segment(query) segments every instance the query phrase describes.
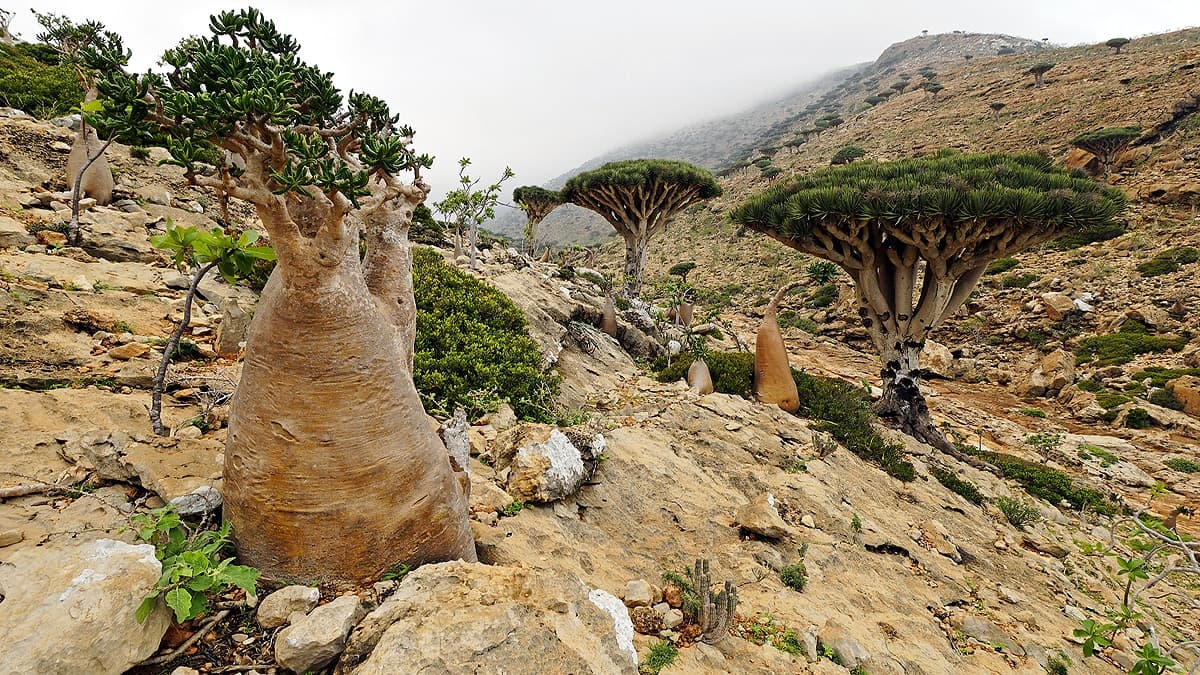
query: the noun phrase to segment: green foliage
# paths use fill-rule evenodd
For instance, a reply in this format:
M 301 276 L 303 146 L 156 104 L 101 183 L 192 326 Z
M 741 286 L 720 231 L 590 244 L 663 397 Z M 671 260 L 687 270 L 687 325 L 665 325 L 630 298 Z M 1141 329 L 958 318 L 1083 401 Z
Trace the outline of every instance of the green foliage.
M 519 205 L 531 205 L 535 204 L 544 205 L 557 205 L 562 203 L 562 197 L 557 191 L 545 189 L 539 186 L 530 185 L 516 188 L 513 192 L 513 201 Z
M 731 219 L 738 224 L 799 240 L 810 238 L 816 230 L 841 229 L 847 223 L 866 223 L 883 231 L 909 232 L 915 222 L 935 222 L 949 231 L 977 231 L 986 223 L 1002 223 L 1038 234 L 1044 242 L 1069 231 L 1084 231 L 1109 224 L 1124 207 L 1125 200 L 1121 192 L 1069 173 L 1041 155 L 967 154 L 944 152 L 934 156 L 883 163 L 867 160 L 811 172 L 752 196 L 731 212 Z
M 1138 265 L 1137 269 L 1143 277 L 1154 277 L 1179 271 L 1181 265 L 1194 263 L 1200 260 L 1200 249 L 1188 246 L 1170 248 L 1160 252 L 1146 262 Z
M 1047 434 L 1040 433 L 1027 435 L 1023 442 L 1032 447 L 1045 457 L 1058 449 L 1062 441 L 1062 436 L 1057 434 Z
M 1200 462 L 1184 458 L 1172 458 L 1164 461 L 1164 465 L 1173 470 L 1185 473 L 1200 473 Z
M 721 189 L 711 174 L 704 169 L 681 161 L 652 159 L 639 159 L 611 162 L 591 171 L 584 172 L 569 179 L 560 192 L 565 202 L 577 203 L 582 194 L 608 187 L 623 189 L 633 189 L 655 185 L 671 186 L 677 190 L 692 188 L 698 189 L 700 199 L 708 199 L 721 194 Z
M 954 472 L 935 465 L 930 465 L 929 470 L 936 480 L 948 489 L 966 499 L 973 504 L 980 505 L 984 502 L 985 497 L 976 485 L 962 478 Z
M 479 226 L 495 217 L 495 208 L 499 200 L 502 183 L 515 175 L 509 167 L 505 167 L 499 179 L 494 183 L 484 188 L 479 188 L 481 177 L 472 177 L 465 172 L 471 163 L 470 158 L 464 157 L 459 160 L 459 186 L 447 193 L 445 197 L 433 205 L 447 220 L 462 228 L 477 231 Z
M 529 506 L 526 502 L 519 500 L 515 500 L 501 509 L 499 514 L 503 517 L 514 517 L 517 515 L 523 510 Z
M 1040 279 L 1040 275 L 1036 273 L 1031 272 L 1029 273 L 1009 275 L 1002 279 L 1002 286 L 1005 288 L 1026 288 L 1034 282 Z
M 1093 393 L 1100 392 L 1104 386 L 1092 379 L 1080 380 L 1076 385 L 1080 390 Z
M 1068 669 L 1071 663 L 1070 659 L 1065 654 L 1061 653 L 1048 656 L 1046 667 L 1045 668 L 1047 675 L 1069 675 Z
M 830 283 L 826 283 L 819 287 L 809 296 L 805 302 L 806 307 L 815 309 L 827 307 L 835 302 L 839 294 L 839 290 L 836 284 Z
M 273 249 L 268 246 L 254 246 L 261 235 L 249 229 L 234 237 L 217 228 L 205 233 L 192 226 L 177 227 L 168 219 L 166 234 L 150 236 L 150 241 L 154 246 L 170 253 L 175 267 L 181 271 L 214 263 L 216 268 L 229 284 L 234 285 L 237 280 L 252 275 L 257 261 L 274 261 L 276 257 Z
M 1125 423 L 1125 427 L 1132 429 L 1143 429 L 1148 428 L 1153 425 L 1153 420 L 1147 411 L 1144 408 L 1136 407 L 1129 410 L 1126 414 Z
M 1133 381 L 1141 381 L 1149 378 L 1151 387 L 1165 387 L 1170 380 L 1185 376 L 1193 376 L 1200 377 L 1200 368 L 1184 368 L 1174 369 L 1158 366 L 1151 366 L 1135 373 L 1131 376 Z
M 1114 49 L 1117 54 L 1119 54 L 1124 46 L 1131 42 L 1130 39 L 1122 37 L 1108 39 L 1104 44 L 1109 47 Z
M 696 618 L 700 605 L 700 601 L 692 578 L 693 572 L 686 568 L 684 573 L 669 571 L 662 573 L 664 581 L 679 588 L 683 597 L 681 608 L 686 617 L 692 620 Z
M 753 391 L 753 382 L 754 354 L 739 352 L 709 352 L 704 355 L 704 359 L 709 368 L 713 381 L 714 390 L 720 393 L 729 394 L 749 398 Z M 655 378 L 662 382 L 673 382 L 685 378 L 692 362 L 686 358 L 675 358 L 668 366 L 665 357 L 659 357 L 652 366 L 657 373 Z
M 131 158 L 143 160 L 150 158 L 150 151 L 148 147 L 135 145 L 130 147 L 129 152 Z
M 831 159 L 831 165 L 835 166 L 840 165 L 847 164 L 866 155 L 866 150 L 859 146 L 853 145 L 848 145 L 837 150 Z
M 868 97 L 864 99 L 865 103 L 871 106 L 875 106 L 885 101 L 887 98 L 876 95 Z
M 1047 414 L 1042 410 L 1038 408 L 1022 408 L 1019 412 L 1024 415 L 1030 417 L 1043 419 L 1047 417 Z
M 1121 222 L 1112 222 L 1105 225 L 1099 225 L 1090 229 L 1078 232 L 1071 232 L 1053 241 L 1049 242 L 1048 247 L 1057 251 L 1073 250 L 1092 243 L 1109 240 L 1120 236 L 1125 233 L 1125 225 Z
M 398 562 L 391 566 L 381 577 L 381 581 L 401 581 L 413 568 L 409 565 L 402 562 Z
M 1171 390 L 1163 388 L 1153 390 L 1147 399 L 1150 403 L 1174 410 L 1181 411 L 1185 409 L 1185 404 L 1177 398 Z
M 686 283 L 686 278 L 689 273 L 697 267 L 696 263 L 692 261 L 687 261 L 678 263 L 669 268 L 668 274 L 672 276 L 677 276 L 681 277 L 682 281 Z
M 1041 62 L 1029 68 L 1026 72 L 1029 74 L 1039 75 L 1047 72 L 1054 67 L 1055 64 L 1047 62 Z
M 817 260 L 810 263 L 806 268 L 806 276 L 813 282 L 819 284 L 827 284 L 836 278 L 840 273 L 840 268 L 835 264 L 831 262 L 823 260 Z
M 985 271 L 985 275 L 989 276 L 1004 273 L 1016 267 L 1020 264 L 1016 258 L 1010 257 L 1004 257 L 991 261 Z
M 996 505 L 1010 523 L 1019 528 L 1039 521 L 1041 517 L 1036 507 L 1027 501 L 1005 496 L 1001 496 L 995 500 Z
M 1162 353 L 1168 351 L 1180 351 L 1186 344 L 1186 339 L 1180 336 L 1168 336 L 1162 337 L 1151 334 L 1145 325 L 1137 321 L 1129 320 L 1122 324 L 1117 333 L 1089 337 L 1082 340 L 1076 353 L 1078 362 L 1094 361 L 1094 365 L 1102 367 L 1127 363 L 1137 355 L 1149 353 Z
M 775 166 L 769 166 L 762 169 L 761 172 L 761 177 L 769 179 L 774 178 L 782 173 L 782 168 Z
M 1108 635 L 1116 630 L 1116 625 L 1100 623 L 1092 619 L 1085 619 L 1080 621 L 1080 627 L 1073 630 L 1073 636 L 1082 639 L 1082 650 L 1085 657 L 1089 658 L 1094 655 L 1097 648 L 1103 648 L 1111 646 L 1112 642 Z
M 639 665 L 639 672 L 643 675 L 656 675 L 675 661 L 679 652 L 677 647 L 671 641 L 663 640 L 652 645 L 649 652 Z
M 66 114 L 78 107 L 85 94 L 71 66 L 49 63 L 34 57 L 36 46 L 23 43 L 12 45 L 0 44 L 0 105 L 20 109 L 40 119 L 46 119 Z
M 1176 661 L 1160 651 L 1153 643 L 1147 642 L 1132 656 L 1138 657 L 1128 675 L 1162 675 L 1173 669 L 1178 665 Z
M 445 228 L 442 223 L 434 218 L 431 208 L 424 204 L 419 204 L 413 211 L 412 221 L 409 232 L 409 240 L 416 243 L 438 246 L 445 242 Z
M 1070 475 L 1045 466 L 1039 462 L 1031 462 L 1011 455 L 983 450 L 967 445 L 959 445 L 960 450 L 978 457 L 998 468 L 1006 477 L 1015 480 L 1030 494 L 1056 505 L 1064 501 L 1076 510 L 1086 508 L 1105 515 L 1112 515 L 1116 510 L 1114 501 L 1104 494 L 1096 490 L 1078 485 Z
M 195 529 L 183 521 L 170 505 L 131 517 L 135 539 L 154 545 L 156 558 L 162 563 L 161 577 L 136 611 L 136 620 L 141 624 L 154 609 L 161 595 L 174 612 L 177 623 L 192 619 L 207 611 L 207 595 L 223 593 L 233 586 L 243 589 L 249 596 L 254 594 L 259 572 L 256 568 L 233 564 L 233 558 L 224 555 L 231 546 L 231 524 L 226 520 L 219 529 Z
M 797 414 L 809 418 L 822 420 L 819 430 L 829 433 L 850 451 L 861 458 L 879 465 L 890 475 L 903 481 L 912 481 L 915 477 L 915 468 L 903 456 L 902 446 L 886 442 L 872 426 L 873 417 L 868 404 L 869 399 L 864 391 L 841 380 L 812 376 L 794 369 L 792 373 L 799 392 L 800 406 Z
M 805 588 L 807 583 L 807 572 L 805 564 L 803 560 L 808 548 L 808 544 L 806 543 L 801 546 L 799 553 L 800 560 L 781 569 L 779 573 L 780 580 L 788 587 L 798 592 L 802 592 Z
M 1123 147 L 1138 137 L 1141 133 L 1141 128 L 1137 126 L 1125 126 L 1123 127 L 1108 127 L 1079 135 L 1070 141 L 1071 145 L 1096 155 L 1109 152 L 1115 147 Z
M 473 392 L 490 392 L 507 397 L 518 417 L 548 421 L 547 405 L 557 397 L 557 381 L 543 372 L 543 360 L 536 343 L 528 334 L 526 320 L 520 309 L 500 291 L 447 264 L 435 250 L 417 247 L 414 251 L 414 291 L 418 313 L 413 378 L 427 410 L 453 411 L 458 406 L 466 407 L 469 418 L 484 412 Z
M 1083 444 L 1078 449 L 1079 456 L 1083 459 L 1087 459 L 1094 456 L 1098 459 L 1102 467 L 1109 467 L 1119 461 L 1118 457 L 1110 451 L 1100 447 L 1088 444 Z
M 861 519 L 857 513 L 853 513 L 850 524 L 853 532 L 859 533 L 863 531 L 862 523 Z

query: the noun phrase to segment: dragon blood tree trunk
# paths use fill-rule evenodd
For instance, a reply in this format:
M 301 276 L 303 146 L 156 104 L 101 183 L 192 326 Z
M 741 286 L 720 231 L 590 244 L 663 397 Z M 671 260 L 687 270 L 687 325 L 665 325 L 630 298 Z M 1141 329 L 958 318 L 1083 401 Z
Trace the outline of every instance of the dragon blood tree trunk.
M 642 285 L 642 280 L 648 249 L 649 236 L 642 236 L 635 232 L 625 237 L 626 248 L 624 269 L 625 281 L 622 293 L 628 298 L 639 298 Z
M 300 265 L 281 252 L 279 265 L 265 288 L 249 330 L 243 375 L 232 404 L 225 460 L 224 515 L 232 522 L 242 563 L 258 567 L 266 577 L 318 581 L 369 581 L 397 562 L 413 564 L 459 558 L 474 561 L 476 556 L 467 517 L 468 476 L 452 463 L 424 413 L 407 367 L 406 336 L 396 329 L 394 301 L 370 292 L 354 246 L 339 260 L 320 259 L 311 265 Z
M 875 413 L 893 427 L 927 444 L 943 449 L 951 445 L 932 423 L 929 410 L 919 388 L 920 376 L 919 356 L 924 344 L 896 339 L 881 350 L 883 391 L 882 397 L 874 406 Z

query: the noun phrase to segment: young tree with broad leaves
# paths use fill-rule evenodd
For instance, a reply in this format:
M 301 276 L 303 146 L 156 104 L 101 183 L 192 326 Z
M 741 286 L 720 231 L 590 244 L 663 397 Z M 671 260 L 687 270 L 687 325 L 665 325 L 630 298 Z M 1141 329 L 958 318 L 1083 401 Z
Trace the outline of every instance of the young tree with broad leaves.
M 1123 127 L 1109 127 L 1079 135 L 1071 141 L 1071 145 L 1094 155 L 1101 163 L 1105 178 L 1111 174 L 1111 167 L 1117 156 L 1121 152 L 1131 143 L 1141 135 L 1141 128 L 1137 126 L 1127 126 Z
M 965 304 L 990 262 L 1072 232 L 1107 226 L 1124 207 L 1123 194 L 1089 179 L 1073 176 L 1039 155 L 968 155 L 945 151 L 935 156 L 882 163 L 867 160 L 807 174 L 748 199 L 731 213 L 734 222 L 765 234 L 798 251 L 837 263 L 854 281 L 861 319 L 881 357 L 884 391 L 875 412 L 915 438 L 943 448 L 953 449 L 933 424 L 920 389 L 920 354 L 930 333 Z
M 94 21 L 75 23 L 62 15 L 34 13 L 43 30 L 35 37 L 58 52 L 60 64 L 73 68 L 85 95 L 80 108 L 86 112 L 96 110 L 97 80 L 105 74 L 122 70 L 128 63 L 131 52 L 125 48 L 120 36 L 105 29 L 104 24 Z M 69 243 L 77 246 L 79 242 L 79 200 L 83 196 L 94 198 L 98 204 L 104 205 L 110 203 L 115 185 L 112 173 L 104 154 L 113 139 L 109 136 L 102 140 L 95 129 L 85 120 L 81 123 L 68 158 L 66 173 L 68 186 L 72 191 L 71 211 L 72 215 L 67 234 Z
M 568 180 L 561 192 L 564 201 L 592 210 L 605 218 L 625 240 L 626 248 L 624 269 L 625 277 L 623 295 L 636 299 L 640 294 L 648 245 L 651 238 L 673 215 L 690 205 L 719 195 L 721 190 L 714 177 L 705 169 L 681 161 L 650 159 L 639 159 L 613 162 L 575 176 Z
M 462 255 L 463 238 L 466 234 L 471 269 L 477 269 L 477 243 L 479 226 L 495 217 L 495 208 L 498 203 L 502 183 L 515 175 L 507 165 L 497 182 L 482 189 L 476 189 L 482 179 L 478 177 L 473 178 L 465 172 L 472 162 L 469 158 L 464 157 L 459 160 L 459 187 L 447 193 L 444 199 L 435 204 L 435 208 L 450 222 L 455 224 L 455 256 Z
M 253 204 L 278 258 L 249 328 L 242 377 L 232 401 L 224 466 L 224 517 L 232 523 L 240 558 L 272 578 L 358 582 L 374 578 L 395 564 L 476 558 L 467 513 L 468 479 L 430 427 L 411 377 L 416 313 L 412 284 L 412 251 L 407 235 L 414 211 L 430 191 L 420 176 L 433 160 L 412 150 L 413 129 L 399 125 L 384 100 L 360 92 L 342 96 L 329 74 L 300 60 L 298 43 L 253 9 L 212 16 L 206 36 L 188 38 L 164 54 L 165 74 L 132 75 L 113 71 L 97 83 L 104 108 L 90 122 L 130 142 L 163 144 L 189 182 Z
M 555 208 L 562 204 L 562 196 L 556 191 L 550 190 L 537 186 L 523 186 L 516 188 L 513 192 L 513 200 L 525 214 L 527 218 L 527 223 L 524 231 L 526 252 L 533 255 L 538 226 Z

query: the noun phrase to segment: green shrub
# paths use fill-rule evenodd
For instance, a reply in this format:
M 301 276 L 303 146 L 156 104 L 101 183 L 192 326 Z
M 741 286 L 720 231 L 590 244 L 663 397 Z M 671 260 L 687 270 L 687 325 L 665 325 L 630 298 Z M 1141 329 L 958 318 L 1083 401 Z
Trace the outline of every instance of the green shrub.
M 946 488 L 975 504 L 982 504 L 985 498 L 976 485 L 959 477 L 955 472 L 932 465 L 928 468 L 933 477 Z
M 1129 410 L 1126 415 L 1125 422 L 1125 427 L 1132 429 L 1142 429 L 1149 428 L 1154 423 L 1148 412 L 1144 408 L 1136 407 Z
M 754 354 L 742 352 L 709 352 L 704 358 L 713 380 L 714 391 L 749 398 L 753 391 L 753 382 Z M 657 372 L 656 379 L 662 382 L 673 382 L 685 378 L 692 362 L 685 354 L 674 358 L 668 367 L 665 357 L 659 357 L 651 366 Z
M 1042 419 L 1046 418 L 1047 414 L 1042 409 L 1032 408 L 1022 408 L 1019 412 L 1023 415 L 1030 417 Z
M 827 284 L 836 278 L 840 272 L 840 268 L 834 263 L 823 260 L 817 260 L 810 263 L 806 268 L 806 274 L 811 281 L 818 284 Z
M 780 570 L 779 575 L 781 581 L 787 586 L 795 591 L 800 592 L 805 589 L 807 581 L 807 571 L 803 559 L 793 564 L 786 566 Z
M 1094 456 L 1099 460 L 1101 467 L 1108 467 L 1118 462 L 1119 458 L 1112 452 L 1098 446 L 1087 444 L 1083 444 L 1078 449 L 1078 453 L 1081 459 L 1087 459 Z
M 13 45 L 0 45 L 0 105 L 17 108 L 43 120 L 69 113 L 78 108 L 83 99 L 84 93 L 72 68 L 57 65 L 57 55 L 45 45 L 34 45 L 20 43 Z
M 442 223 L 435 219 L 431 210 L 426 204 L 420 204 L 414 210 L 408 238 L 413 242 L 430 245 L 441 245 L 445 240 L 445 229 Z
M 761 177 L 769 179 L 774 178 L 782 173 L 782 169 L 776 166 L 769 166 L 761 169 Z
M 1083 391 L 1094 393 L 1101 391 L 1104 387 L 1100 383 L 1092 379 L 1085 380 L 1082 380 L 1076 383 L 1077 388 Z
M 1157 254 L 1149 260 L 1140 265 L 1136 268 L 1143 277 L 1152 277 L 1177 272 L 1182 264 L 1191 264 L 1200 260 L 1200 249 L 1186 246 L 1169 249 Z
M 1161 337 L 1154 335 L 1140 322 L 1130 320 L 1121 325 L 1117 333 L 1088 337 L 1081 341 L 1077 353 L 1078 361 L 1083 362 L 1094 360 L 1096 366 L 1120 365 L 1131 361 L 1136 355 L 1148 353 L 1158 353 L 1181 350 L 1186 345 L 1186 339 L 1178 336 Z
M 1174 410 L 1180 411 L 1184 410 L 1185 406 L 1183 402 L 1178 399 L 1171 390 L 1164 388 L 1159 388 L 1152 391 L 1148 399 L 1150 403 Z
M 649 652 L 639 666 L 639 672 L 645 675 L 656 675 L 672 663 L 677 657 L 679 652 L 677 647 L 671 641 L 663 640 L 652 645 Z
M 781 329 L 795 327 L 811 334 L 815 335 L 820 333 L 820 328 L 815 322 L 808 318 L 800 315 L 790 310 L 786 310 L 778 315 L 778 323 Z
M 958 445 L 960 450 L 978 457 L 998 468 L 1006 477 L 1015 480 L 1030 494 L 1056 505 L 1065 500 L 1074 510 L 1085 508 L 1106 515 L 1112 515 L 1116 511 L 1114 502 L 1104 494 L 1096 490 L 1078 485 L 1070 475 L 1047 467 L 1039 462 L 1031 462 L 1011 455 L 983 450 L 969 445 Z
M 995 503 L 1010 523 L 1019 528 L 1039 521 L 1041 517 L 1039 512 L 1034 505 L 1026 501 L 1006 496 L 997 498 Z
M 815 309 L 827 307 L 833 304 L 837 299 L 839 295 L 839 290 L 836 284 L 832 283 L 826 283 L 816 289 L 808 298 L 805 302 L 806 306 Z
M 1121 236 L 1125 231 L 1125 225 L 1118 222 L 1095 227 L 1079 232 L 1073 232 L 1051 242 L 1047 245 L 1050 249 L 1060 251 L 1073 250 L 1092 243 L 1109 240 Z
M 878 464 L 890 475 L 904 481 L 912 481 L 915 477 L 915 468 L 903 457 L 902 446 L 886 442 L 872 426 L 873 417 L 868 404 L 869 398 L 864 391 L 841 380 L 813 376 L 793 369 L 793 376 L 799 392 L 800 406 L 797 414 L 824 422 L 817 429 L 828 433 L 853 453 L 863 459 Z
M 504 293 L 445 263 L 438 251 L 417 247 L 414 251 L 414 290 L 418 312 L 413 377 L 426 409 L 450 412 L 462 405 L 471 417 L 484 413 L 486 406 L 479 402 L 488 396 L 507 398 L 518 417 L 553 422 L 554 399 L 557 395 L 558 382 L 543 372 L 543 360 L 536 343 L 528 334 L 524 314 Z
M 1048 675 L 1068 675 L 1068 669 L 1071 663 L 1070 659 L 1064 654 L 1060 652 L 1048 658 L 1045 670 Z
M 1133 374 L 1132 378 L 1138 381 L 1142 381 L 1148 378 L 1150 379 L 1150 385 L 1154 387 L 1165 387 L 1167 382 L 1174 379 L 1185 376 L 1195 376 L 1200 377 L 1200 368 L 1187 368 L 1173 369 L 1157 366 L 1152 366 L 1144 369 Z
M 994 259 L 988 266 L 985 271 L 985 275 L 989 276 L 1004 273 L 1016 267 L 1020 264 L 1016 258 L 1010 257 Z
M 1096 400 L 1099 405 L 1107 410 L 1111 410 L 1120 406 L 1133 400 L 1131 396 L 1111 391 L 1105 391 L 1096 395 Z
M 1164 465 L 1176 471 L 1184 473 L 1200 473 L 1200 462 L 1195 461 L 1184 458 L 1172 458 L 1165 461 Z
M 1041 278 L 1039 274 L 1030 272 L 1031 273 L 1009 275 L 1002 279 L 1002 286 L 1005 288 L 1025 288 Z

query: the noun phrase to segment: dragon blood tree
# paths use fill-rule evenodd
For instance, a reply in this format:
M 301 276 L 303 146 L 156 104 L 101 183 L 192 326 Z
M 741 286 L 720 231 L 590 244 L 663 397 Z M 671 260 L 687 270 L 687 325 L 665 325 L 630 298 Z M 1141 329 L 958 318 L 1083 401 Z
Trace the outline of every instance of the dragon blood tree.
M 411 150 L 413 129 L 399 125 L 384 101 L 359 92 L 343 97 L 328 74 L 300 60 L 298 43 L 253 9 L 212 16 L 207 36 L 186 38 L 162 57 L 169 72 L 136 76 L 115 73 L 98 83 L 104 109 L 92 122 L 142 142 L 147 134 L 166 147 L 191 183 L 253 204 L 279 259 L 265 288 L 249 330 L 243 374 L 231 406 L 224 470 L 224 516 L 232 522 L 240 558 L 269 577 L 354 582 L 376 578 L 392 564 L 476 558 L 467 517 L 468 480 L 429 425 L 411 377 L 416 318 L 408 227 L 429 189 L 420 176 L 433 160 Z
M 594 211 L 606 219 L 624 239 L 626 246 L 623 295 L 635 299 L 640 293 L 649 240 L 674 214 L 690 205 L 719 195 L 721 190 L 714 177 L 705 169 L 680 161 L 648 159 L 610 162 L 597 169 L 581 173 L 568 180 L 561 192 L 562 200 Z
M 919 440 L 944 448 L 949 444 L 933 425 L 919 386 L 919 357 L 928 335 L 963 305 L 991 261 L 1054 239 L 1066 233 L 1105 227 L 1125 207 L 1122 193 L 1053 166 L 1048 158 L 1032 154 L 960 154 L 944 151 L 934 156 L 883 163 L 867 160 L 807 174 L 748 199 L 731 213 L 733 221 L 772 237 L 793 249 L 836 263 L 853 279 L 862 321 L 881 357 L 884 392 L 875 409 L 881 417 Z
M 538 226 L 555 208 L 562 204 L 562 196 L 556 191 L 549 190 L 538 186 L 523 186 L 516 188 L 513 192 L 513 200 L 525 214 L 527 218 L 527 222 L 524 232 L 526 249 L 527 253 L 533 254 Z
M 1101 163 L 1105 177 L 1110 176 L 1112 164 L 1119 154 L 1141 135 L 1141 128 L 1137 126 L 1126 126 L 1124 127 L 1109 127 L 1086 133 L 1078 136 L 1071 141 L 1071 145 L 1095 156 Z

